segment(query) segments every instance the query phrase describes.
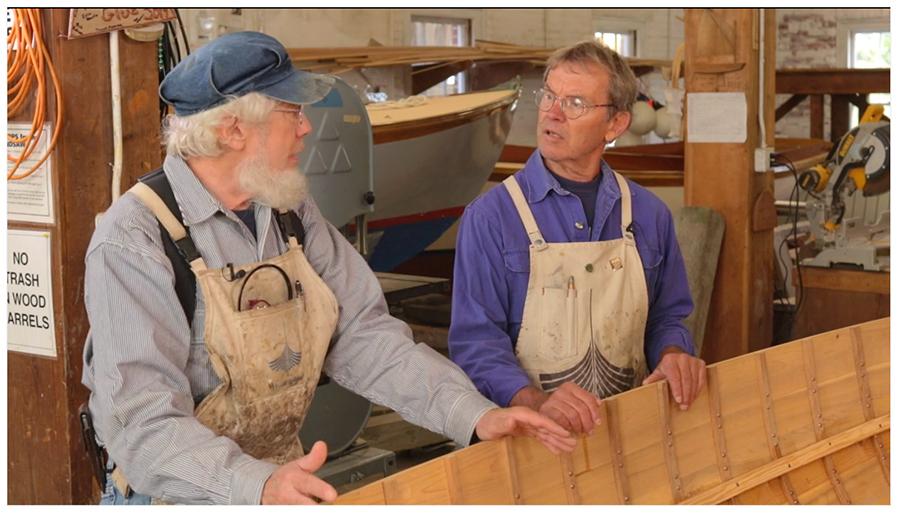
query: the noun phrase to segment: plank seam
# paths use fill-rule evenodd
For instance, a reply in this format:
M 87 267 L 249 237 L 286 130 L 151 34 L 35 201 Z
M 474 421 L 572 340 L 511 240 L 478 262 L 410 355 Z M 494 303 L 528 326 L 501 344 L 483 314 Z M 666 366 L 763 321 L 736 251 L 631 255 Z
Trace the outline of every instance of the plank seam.
M 456 457 L 451 455 L 443 459 L 449 501 L 451 505 L 460 504 L 463 500 L 463 496 L 460 484 L 457 479 L 458 466 L 456 462 Z
M 560 455 L 560 464 L 563 483 L 568 503 L 572 505 L 576 505 L 580 504 L 580 497 L 577 488 L 574 471 L 574 465 L 571 453 L 564 453 Z
M 514 504 L 518 505 L 523 503 L 519 484 L 518 480 L 518 476 L 514 454 L 512 447 L 512 437 L 508 436 L 501 439 L 500 443 L 504 450 L 507 463 L 507 468 L 509 472 L 510 485 L 511 489 L 511 494 Z
M 862 339 L 861 330 L 857 327 L 853 327 L 850 331 L 852 347 L 853 351 L 860 396 L 860 400 L 866 420 L 872 420 L 875 416 L 870 385 L 867 372 L 867 367 L 864 350 L 862 346 Z M 889 487 L 890 485 L 890 469 L 888 461 L 885 455 L 883 442 L 879 435 L 874 435 L 871 440 L 878 458 L 883 475 Z
M 802 342 L 804 369 L 807 379 L 807 389 L 813 420 L 814 430 L 817 442 L 821 442 L 825 437 L 824 419 L 822 414 L 816 378 L 815 356 L 812 341 L 808 339 Z M 822 460 L 827 474 L 837 497 L 841 504 L 850 504 L 849 496 L 843 486 L 832 458 L 826 455 Z
M 618 423 L 616 414 L 616 403 L 613 399 L 608 399 L 601 405 L 604 407 L 608 429 L 610 459 L 613 466 L 613 471 L 616 484 L 618 491 L 620 504 L 631 504 L 627 475 L 624 466 L 624 458 L 621 446 L 621 441 L 618 430 Z
M 708 397 L 713 437 L 717 452 L 716 457 L 719 472 L 721 480 L 727 480 L 732 478 L 727 455 L 727 447 L 723 425 L 723 419 L 721 413 L 721 407 L 718 377 L 718 371 L 714 368 L 707 369 L 708 375 L 708 383 L 707 387 L 709 391 Z
M 685 498 L 682 488 L 682 483 L 679 474 L 676 450 L 674 444 L 674 437 L 671 425 L 671 411 L 668 386 L 667 382 L 657 382 L 657 396 L 659 404 L 659 410 L 662 436 L 663 450 L 665 457 L 667 471 L 669 475 L 670 484 L 674 501 L 677 502 Z
M 766 427 L 767 440 L 769 445 L 770 455 L 774 460 L 783 456 L 778 436 L 776 420 L 773 406 L 773 402 L 766 358 L 765 354 L 760 354 L 758 362 L 759 382 L 764 397 L 763 404 L 763 417 Z M 789 477 L 786 473 L 780 477 L 780 483 L 786 497 L 791 503 L 795 505 L 799 504 L 799 500 L 794 489 Z

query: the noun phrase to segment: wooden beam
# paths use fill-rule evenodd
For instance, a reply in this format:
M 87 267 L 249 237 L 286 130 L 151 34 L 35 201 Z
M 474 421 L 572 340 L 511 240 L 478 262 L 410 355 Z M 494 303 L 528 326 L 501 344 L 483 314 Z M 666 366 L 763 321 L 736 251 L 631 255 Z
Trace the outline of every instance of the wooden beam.
M 779 120 L 801 103 L 808 97 L 804 94 L 795 94 L 788 99 L 781 105 L 776 109 L 775 115 L 775 119 Z
M 820 94 L 812 95 L 810 99 L 810 138 L 816 138 L 821 139 L 824 135 L 824 95 Z
M 51 262 L 53 270 L 53 297 L 57 339 L 57 359 L 53 359 L 13 352 L 8 353 L 8 499 L 11 504 L 77 504 L 96 503 L 99 493 L 83 446 L 77 409 L 87 398 L 87 390 L 81 385 L 83 345 L 89 327 L 83 304 L 84 255 L 94 228 L 94 218 L 110 204 L 110 165 L 113 159 L 110 89 L 109 38 L 106 34 L 69 41 L 59 35 L 68 31 L 69 9 L 42 9 L 41 14 L 45 29 L 44 38 L 63 91 L 64 123 L 52 160 L 53 191 L 58 219 L 51 225 L 8 222 L 8 228 L 45 230 L 51 233 Z M 122 42 L 121 62 L 125 161 L 124 190 L 139 171 L 160 163 L 155 43 Z M 56 110 L 52 98 L 47 120 L 54 120 Z
M 814 157 L 821 158 L 830 151 L 832 144 L 824 140 L 813 140 L 793 138 L 776 139 L 775 152 L 777 156 L 789 159 L 797 167 L 799 172 L 804 169 L 798 163 Z
M 685 9 L 685 65 L 687 72 L 685 83 L 687 93 L 724 92 L 742 92 L 746 98 L 747 138 L 744 143 L 692 143 L 688 132 L 685 143 L 685 206 L 708 206 L 719 212 L 726 221 L 725 238 L 719 260 L 703 346 L 703 357 L 709 362 L 715 362 L 768 346 L 772 342 L 773 292 L 774 270 L 772 246 L 772 229 L 759 211 L 760 199 L 772 193 L 773 174 L 754 172 L 754 149 L 760 145 L 757 121 L 760 95 L 764 97 L 764 113 L 767 129 L 765 145 L 774 146 L 775 10 L 765 9 L 765 69 L 759 68 L 759 11 L 748 9 L 729 10 Z M 697 62 L 706 63 L 712 62 L 744 64 L 719 73 L 698 72 Z M 762 73 L 765 87 L 760 92 L 759 79 Z
M 810 288 L 884 295 L 890 295 L 890 272 L 879 272 L 834 268 L 828 268 L 809 266 L 802 266 L 801 274 L 804 288 Z M 797 284 L 796 272 L 794 272 L 794 283 Z
M 831 141 L 836 143 L 847 133 L 850 127 L 850 112 L 849 107 L 850 103 L 850 99 L 848 95 L 831 95 Z
M 623 176 L 645 187 L 678 187 L 683 186 L 683 174 L 681 171 L 649 170 L 618 170 Z M 523 163 L 503 162 L 501 161 L 496 163 L 494 171 L 489 177 L 489 181 L 498 183 L 522 169 L 524 165 Z
M 844 94 L 867 93 L 890 93 L 890 69 L 803 69 L 801 70 L 779 70 L 776 76 L 775 89 L 776 93 L 807 94 Z
M 681 142 L 673 144 L 658 144 L 611 148 L 604 153 L 604 159 L 610 167 L 620 172 L 629 171 L 667 171 L 680 173 L 684 170 L 683 146 Z M 535 147 L 513 145 L 506 144 L 502 150 L 499 162 L 525 163 L 534 151 Z

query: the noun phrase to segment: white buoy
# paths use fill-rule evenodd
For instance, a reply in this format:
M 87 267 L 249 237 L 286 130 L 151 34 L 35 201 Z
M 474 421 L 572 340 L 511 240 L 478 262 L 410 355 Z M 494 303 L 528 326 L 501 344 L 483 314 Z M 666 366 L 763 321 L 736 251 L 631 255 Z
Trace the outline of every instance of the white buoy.
M 629 131 L 637 135 L 644 135 L 653 129 L 656 124 L 656 114 L 653 108 L 647 102 L 637 101 L 632 107 L 631 111 L 632 115 L 632 119 Z
M 656 110 L 656 124 L 654 131 L 656 135 L 662 138 L 667 138 L 671 132 L 673 117 L 668 112 L 666 108 Z

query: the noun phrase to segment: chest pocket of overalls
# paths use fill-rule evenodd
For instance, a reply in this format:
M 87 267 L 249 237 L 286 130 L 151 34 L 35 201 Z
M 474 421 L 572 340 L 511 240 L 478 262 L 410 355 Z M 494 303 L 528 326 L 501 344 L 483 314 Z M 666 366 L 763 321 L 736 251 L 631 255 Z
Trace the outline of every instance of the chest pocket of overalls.
M 264 399 L 276 392 L 300 383 L 309 373 L 311 357 L 304 356 L 310 349 L 303 344 L 314 340 L 308 332 L 314 329 L 308 322 L 308 309 L 299 279 L 289 275 L 292 267 L 286 266 L 284 270 L 279 265 L 264 264 L 251 269 L 248 274 L 233 285 L 234 316 L 236 335 L 233 363 L 240 366 L 230 368 L 235 398 L 239 403 L 247 403 Z M 263 281 L 253 282 L 258 277 Z

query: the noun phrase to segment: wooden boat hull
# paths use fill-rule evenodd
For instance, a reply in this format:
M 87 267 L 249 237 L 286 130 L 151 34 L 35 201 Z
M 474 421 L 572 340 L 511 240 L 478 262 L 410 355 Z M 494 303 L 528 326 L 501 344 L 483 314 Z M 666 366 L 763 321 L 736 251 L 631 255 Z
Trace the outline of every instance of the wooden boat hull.
M 890 504 L 890 392 L 889 319 L 881 319 L 756 352 L 709 366 L 708 386 L 688 411 L 680 411 L 670 399 L 666 383 L 648 385 L 604 400 L 604 417 L 592 436 L 581 436 L 574 453 L 555 457 L 532 438 L 518 437 L 483 443 L 438 458 L 341 496 L 337 504 Z
M 377 271 L 388 271 L 420 252 L 437 239 L 462 213 L 465 206 L 476 197 L 492 172 L 511 128 L 518 93 L 515 89 L 471 94 L 429 100 L 429 102 L 444 102 L 451 105 L 419 113 L 394 112 L 386 120 L 383 113 L 369 109 L 374 140 L 373 163 L 376 203 L 368 224 L 370 232 L 380 233 L 369 260 L 370 266 Z M 461 104 L 467 98 L 474 99 Z

